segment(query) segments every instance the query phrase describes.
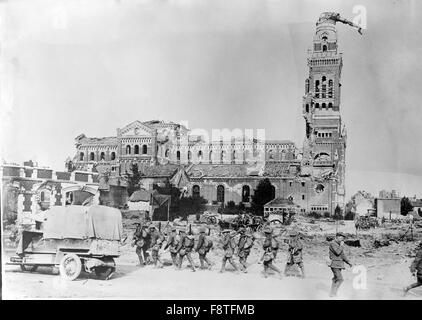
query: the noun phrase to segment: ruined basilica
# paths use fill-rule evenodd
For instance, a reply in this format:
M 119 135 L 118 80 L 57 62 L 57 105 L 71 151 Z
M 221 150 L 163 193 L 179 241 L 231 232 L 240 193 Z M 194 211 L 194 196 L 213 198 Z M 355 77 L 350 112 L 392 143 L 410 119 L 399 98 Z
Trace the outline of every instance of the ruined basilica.
M 308 52 L 307 62 L 309 69 L 309 74 L 305 81 L 305 91 L 302 108 L 305 121 L 306 136 L 302 148 L 297 148 L 293 142 L 282 140 L 264 140 L 257 138 L 225 138 L 209 140 L 203 136 L 194 134 L 184 126 L 173 122 L 153 121 L 135 121 L 120 129 L 112 137 L 92 138 L 81 134 L 76 139 L 76 155 L 67 161 L 72 164 L 72 170 L 80 170 L 98 172 L 100 176 L 100 185 L 103 201 L 115 206 L 124 192 L 133 162 L 137 164 L 142 177 L 141 183 L 144 188 L 149 189 L 154 185 L 170 181 L 190 195 L 203 197 L 211 204 L 224 204 L 231 200 L 237 204 L 241 202 L 247 206 L 251 203 L 253 191 L 261 179 L 268 178 L 273 186 L 273 198 L 292 198 L 294 203 L 300 207 L 301 212 L 329 212 L 333 214 L 337 205 L 343 209 L 345 204 L 345 164 L 346 132 L 340 116 L 340 80 L 342 65 L 342 54 L 338 52 L 338 43 L 335 20 L 321 19 L 317 21 L 312 47 Z

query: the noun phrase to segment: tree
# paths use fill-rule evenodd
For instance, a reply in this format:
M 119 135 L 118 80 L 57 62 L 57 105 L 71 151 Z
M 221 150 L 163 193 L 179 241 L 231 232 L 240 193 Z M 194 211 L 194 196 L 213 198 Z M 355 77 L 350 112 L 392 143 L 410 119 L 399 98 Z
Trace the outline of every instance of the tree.
M 400 210 L 402 215 L 406 215 L 411 211 L 413 210 L 413 206 L 410 201 L 409 198 L 405 197 L 404 196 L 401 200 L 401 206 Z
M 274 198 L 273 193 L 273 187 L 269 179 L 265 178 L 266 179 L 262 179 L 258 184 L 257 187 L 254 191 L 254 195 L 252 197 L 252 210 L 255 214 L 259 215 L 263 215 L 263 206 Z
M 141 178 L 141 174 L 138 169 L 138 165 L 135 163 L 134 162 L 131 166 L 131 174 L 129 174 L 128 181 L 128 185 L 127 190 L 129 198 L 130 197 L 134 191 L 138 190 L 140 189 L 139 182 Z

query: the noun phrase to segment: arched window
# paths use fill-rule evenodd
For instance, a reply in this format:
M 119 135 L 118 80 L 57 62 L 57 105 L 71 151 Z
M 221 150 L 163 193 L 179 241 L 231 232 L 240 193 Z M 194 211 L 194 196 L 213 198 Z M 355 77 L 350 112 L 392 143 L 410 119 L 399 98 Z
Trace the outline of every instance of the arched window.
M 91 152 L 90 155 L 90 161 L 94 161 L 95 160 L 95 156 L 94 152 Z
M 321 81 L 317 80 L 315 82 L 315 97 L 318 98 L 319 98 L 319 97 L 320 87 L 319 89 L 320 82 Z
M 315 106 L 316 109 L 319 109 L 319 103 L 316 103 Z
M 232 163 L 235 163 L 236 156 L 236 152 L 237 151 L 233 150 L 232 155 Z
M 248 185 L 244 185 L 242 188 L 242 202 L 249 202 L 250 200 L 250 187 Z
M 165 157 L 168 158 L 169 158 L 169 149 L 166 149 L 165 153 Z
M 188 156 L 188 163 L 192 162 L 191 161 L 191 151 L 188 151 L 187 158 Z
M 324 75 L 322 78 L 322 98 L 326 98 L 326 78 Z
M 275 197 L 276 191 L 275 186 L 271 185 L 271 200 L 274 199 L 275 199 Z
M 331 78 L 328 82 L 328 98 L 333 98 L 333 81 Z
M 328 108 L 331 109 L 332 107 L 332 103 L 330 103 L 332 102 L 328 103 Z
M 218 185 L 217 190 L 217 202 L 224 203 L 225 189 L 223 185 Z
M 268 158 L 271 160 L 275 159 L 274 158 L 273 154 L 273 150 L 271 148 L 268 153 Z
M 134 154 L 139 154 L 139 145 L 135 145 L 134 148 Z
M 192 196 L 195 198 L 200 197 L 200 187 L 198 185 L 194 185 L 192 189 Z
M 322 103 L 322 109 L 326 109 L 326 103 Z
M 105 153 L 103 152 L 101 152 L 100 156 L 100 160 L 105 160 Z
M 85 160 L 84 159 L 84 153 L 82 152 L 80 152 L 79 159 L 81 161 Z
M 128 145 L 126 147 L 126 154 L 131 154 L 131 147 L 132 146 Z
M 327 51 L 327 45 L 323 45 L 323 52 Z
M 147 145 L 143 145 L 142 148 L 142 154 L 147 154 Z
M 177 161 L 180 161 L 180 151 L 177 151 L 176 155 L 177 157 Z
M 115 152 L 111 152 L 111 159 L 112 161 L 116 159 L 116 155 Z
M 201 163 L 203 155 L 201 150 L 200 150 L 197 155 L 198 161 L 200 163 Z
M 307 114 L 309 111 L 309 104 L 306 104 L 305 110 Z
M 212 151 L 210 151 L 209 154 L 209 163 L 212 163 Z
M 281 152 L 281 160 L 286 160 L 286 152 L 287 151 L 283 150 Z
M 225 151 L 223 151 L 225 150 L 221 151 L 220 158 L 220 162 L 223 163 L 225 156 Z

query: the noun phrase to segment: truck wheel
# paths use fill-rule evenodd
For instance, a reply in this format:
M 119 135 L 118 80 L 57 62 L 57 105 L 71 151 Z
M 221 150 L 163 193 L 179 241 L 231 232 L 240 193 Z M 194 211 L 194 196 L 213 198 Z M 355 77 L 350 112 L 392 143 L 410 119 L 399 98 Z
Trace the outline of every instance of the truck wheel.
M 21 270 L 25 272 L 26 271 L 35 272 L 37 270 L 38 266 L 34 265 L 30 266 L 32 265 L 27 265 L 21 264 L 20 266 Z
M 80 274 L 82 270 L 82 263 L 80 259 L 76 254 L 70 253 L 64 256 L 61 261 L 59 267 L 60 276 L 64 279 L 71 281 L 76 279 Z

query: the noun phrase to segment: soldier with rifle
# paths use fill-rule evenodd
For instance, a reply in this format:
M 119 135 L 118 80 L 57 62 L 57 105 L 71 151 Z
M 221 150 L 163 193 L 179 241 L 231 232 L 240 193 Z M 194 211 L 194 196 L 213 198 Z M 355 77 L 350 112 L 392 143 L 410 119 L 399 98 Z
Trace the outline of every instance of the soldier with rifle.
M 171 229 L 171 233 L 168 237 L 167 242 L 164 248 L 164 250 L 165 250 L 169 249 L 172 261 L 174 267 L 177 267 L 178 263 L 177 258 L 178 260 L 178 253 L 177 249 L 179 242 L 179 240 L 177 234 L 177 229 L 176 227 L 172 227 Z
M 271 230 L 272 229 L 268 228 L 264 231 L 265 235 L 265 239 L 263 245 L 264 253 L 262 257 L 261 258 L 261 262 L 263 259 L 264 271 L 264 277 L 267 278 L 268 276 L 268 269 L 270 269 L 278 273 L 280 278 L 282 277 L 281 271 L 275 266 L 273 265 L 273 261 L 275 260 L 279 246 L 278 242 L 273 235 Z
M 240 267 L 243 272 L 246 273 L 247 271 L 247 259 L 250 253 L 250 251 L 254 243 L 254 238 L 252 234 L 246 232 L 245 228 L 241 227 L 238 231 L 240 235 L 239 241 L 238 244 L 238 251 L 237 253 L 241 267 Z
M 331 241 L 329 248 L 329 257 L 331 261 L 329 265 L 333 273 L 332 284 L 330 293 L 330 297 L 335 297 L 339 288 L 344 280 L 342 274 L 342 269 L 345 269 L 344 263 L 347 263 L 350 267 L 354 266 L 352 264 L 346 256 L 344 249 L 345 246 L 344 241 L 345 236 L 342 232 L 338 232 L 335 239 Z
M 138 257 L 139 261 L 139 266 L 142 267 L 149 261 L 149 255 L 147 251 L 148 251 L 150 242 L 150 235 L 147 229 L 147 225 L 141 225 L 140 223 L 136 223 L 137 227 L 133 237 L 132 247 L 136 245 L 136 253 Z
M 178 269 L 181 269 L 184 257 L 186 256 L 190 264 L 193 273 L 194 271 L 195 273 L 195 265 L 191 256 L 191 252 L 194 247 L 194 239 L 192 235 L 187 235 L 185 231 L 184 230 L 180 230 L 179 232 L 180 236 L 180 241 L 177 248 L 177 251 L 179 255 Z
M 157 230 L 155 226 L 151 225 L 149 229 L 150 229 L 150 233 L 151 241 L 150 246 L 152 262 L 156 268 L 157 266 L 161 268 L 163 264 L 160 258 L 160 250 L 162 246 L 163 240 L 164 242 L 164 237 L 159 230 Z
M 234 240 L 234 237 L 238 234 L 235 232 L 231 232 L 231 230 L 227 229 L 226 229 L 222 231 L 223 237 L 222 243 L 223 245 L 224 253 L 220 273 L 223 273 L 225 270 L 225 266 L 227 261 L 231 262 L 230 263 L 234 268 L 236 272 L 238 272 L 238 268 L 233 259 L 233 255 L 235 251 L 236 244 Z
M 206 236 L 205 232 L 206 232 L 205 228 L 201 228 L 200 230 L 200 234 L 199 236 L 197 245 L 195 250 L 198 252 L 201 266 L 201 269 L 205 269 L 205 267 L 204 263 L 206 263 L 208 267 L 208 269 L 211 269 L 212 265 L 213 265 L 210 260 L 206 257 L 207 253 L 209 252 L 213 245 L 213 242 Z
M 288 270 L 295 265 L 297 265 L 301 270 L 301 277 L 305 279 L 305 273 L 302 254 L 303 246 L 299 239 L 299 235 L 297 231 L 292 231 L 290 234 L 290 238 L 288 241 L 288 247 L 289 257 L 286 264 L 285 271 L 285 276 L 289 275 L 288 274 Z

